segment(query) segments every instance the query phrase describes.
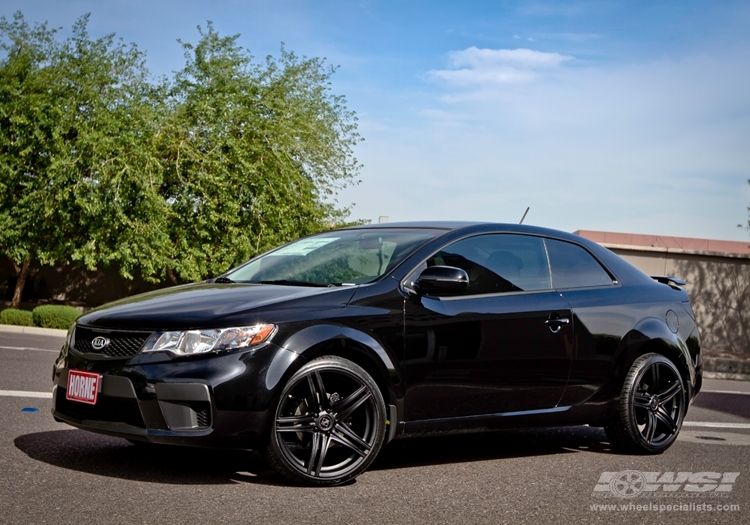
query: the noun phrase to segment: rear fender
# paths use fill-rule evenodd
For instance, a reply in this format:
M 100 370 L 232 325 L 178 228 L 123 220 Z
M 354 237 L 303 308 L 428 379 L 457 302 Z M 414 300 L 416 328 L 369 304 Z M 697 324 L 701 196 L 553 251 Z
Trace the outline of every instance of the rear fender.
M 689 398 L 691 400 L 696 384 L 696 370 L 687 345 L 679 336 L 671 331 L 664 320 L 654 317 L 648 317 L 639 321 L 624 337 L 620 346 L 623 350 L 617 360 L 615 372 L 621 383 L 635 359 L 647 352 L 654 352 L 659 353 L 673 361 L 680 371 L 687 386 Z

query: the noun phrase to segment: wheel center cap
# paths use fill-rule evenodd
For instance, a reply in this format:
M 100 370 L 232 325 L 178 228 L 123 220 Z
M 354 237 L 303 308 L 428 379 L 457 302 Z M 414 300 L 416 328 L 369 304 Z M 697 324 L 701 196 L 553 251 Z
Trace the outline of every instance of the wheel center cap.
M 321 414 L 317 421 L 317 425 L 319 429 L 323 431 L 327 431 L 331 429 L 334 425 L 334 419 L 331 415 L 327 414 Z
M 652 397 L 649 404 L 652 411 L 656 412 L 659 406 L 659 401 L 658 397 L 654 396 L 655 397 Z

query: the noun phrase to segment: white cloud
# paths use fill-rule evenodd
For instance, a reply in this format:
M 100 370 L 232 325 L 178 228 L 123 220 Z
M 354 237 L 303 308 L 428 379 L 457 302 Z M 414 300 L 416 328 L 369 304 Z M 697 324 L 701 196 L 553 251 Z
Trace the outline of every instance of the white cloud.
M 451 52 L 449 57 L 452 69 L 438 70 L 432 70 L 428 72 L 428 76 L 458 86 L 512 84 L 517 84 L 530 82 L 546 73 L 559 69 L 564 62 L 571 61 L 573 57 L 556 53 L 542 52 L 524 48 L 514 49 L 481 49 L 473 46 L 464 50 Z

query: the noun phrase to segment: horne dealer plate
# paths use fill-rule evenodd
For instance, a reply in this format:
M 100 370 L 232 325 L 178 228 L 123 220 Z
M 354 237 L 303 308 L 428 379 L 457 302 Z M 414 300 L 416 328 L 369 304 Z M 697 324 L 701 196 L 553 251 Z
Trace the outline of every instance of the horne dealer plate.
M 69 400 L 95 405 L 97 400 L 100 379 L 100 375 L 96 373 L 87 372 L 76 370 L 69 370 L 66 397 Z

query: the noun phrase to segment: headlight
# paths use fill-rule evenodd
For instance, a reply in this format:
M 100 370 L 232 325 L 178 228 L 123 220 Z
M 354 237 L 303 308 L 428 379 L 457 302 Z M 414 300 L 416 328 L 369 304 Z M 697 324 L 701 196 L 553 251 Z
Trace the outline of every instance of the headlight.
M 168 351 L 178 355 L 189 355 L 250 347 L 261 343 L 268 339 L 275 330 L 275 325 L 269 324 L 262 324 L 253 326 L 217 329 L 157 332 L 151 336 L 141 352 L 149 352 Z
M 66 338 L 66 342 L 63 346 L 61 350 L 61 354 L 66 358 L 70 348 L 74 347 L 75 343 L 75 331 L 76 325 L 74 322 L 69 329 Z

